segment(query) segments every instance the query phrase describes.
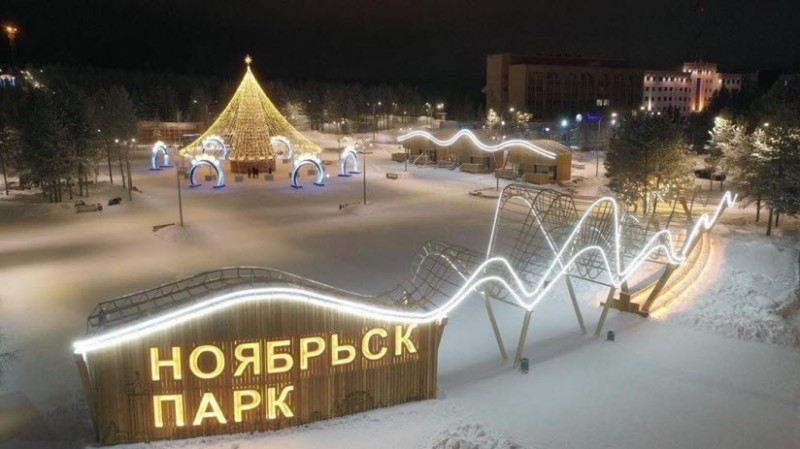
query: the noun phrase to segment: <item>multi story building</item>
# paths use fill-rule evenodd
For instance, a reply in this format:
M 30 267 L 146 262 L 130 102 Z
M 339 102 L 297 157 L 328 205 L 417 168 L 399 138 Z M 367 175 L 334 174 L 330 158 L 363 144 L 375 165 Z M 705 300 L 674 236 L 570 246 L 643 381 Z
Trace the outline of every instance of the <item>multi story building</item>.
M 486 106 L 501 113 L 511 108 L 528 111 L 537 119 L 555 119 L 601 108 L 608 108 L 622 110 L 638 108 L 641 104 L 643 70 L 629 67 L 624 61 L 557 57 L 533 57 L 505 54 L 487 56 Z
M 704 110 L 710 102 L 712 97 L 723 87 L 730 91 L 741 91 L 743 78 L 742 74 L 726 74 L 718 72 L 716 64 L 701 62 L 684 63 L 680 71 L 663 71 L 649 70 L 644 72 L 643 89 L 643 102 L 641 109 L 659 112 L 673 110 L 683 115 Z
M 684 63 L 680 70 L 672 71 L 639 69 L 630 67 L 622 61 L 553 57 L 533 57 L 505 54 L 487 55 L 486 105 L 501 114 L 512 108 L 529 112 L 538 120 L 552 120 L 592 111 L 613 110 L 621 111 L 639 109 L 659 112 L 673 110 L 683 115 L 704 110 L 715 93 L 724 87 L 732 92 L 742 89 L 743 75 L 718 73 L 716 64 L 701 62 Z

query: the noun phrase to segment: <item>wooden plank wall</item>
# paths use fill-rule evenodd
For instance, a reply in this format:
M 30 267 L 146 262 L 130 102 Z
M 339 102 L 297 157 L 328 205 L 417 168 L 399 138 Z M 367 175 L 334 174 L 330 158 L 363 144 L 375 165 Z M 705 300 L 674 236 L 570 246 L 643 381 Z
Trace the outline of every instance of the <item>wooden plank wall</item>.
M 415 400 L 435 398 L 438 347 L 444 323 L 419 324 L 410 335 L 419 352 L 395 356 L 394 323 L 365 318 L 327 308 L 302 304 L 295 301 L 252 301 L 216 312 L 130 342 L 89 353 L 86 358 L 92 392 L 88 391 L 100 442 L 105 444 L 166 439 L 180 439 L 207 435 L 272 430 Z M 295 364 L 289 372 L 254 375 L 250 368 L 240 377 L 233 376 L 237 363 L 233 350 L 237 344 L 257 341 L 262 343 L 262 366 L 265 362 L 266 341 L 291 339 L 291 349 L 278 351 L 293 354 Z M 189 369 L 189 353 L 199 345 L 214 345 L 222 349 L 225 356 L 225 368 L 217 378 L 205 380 L 195 377 Z M 151 347 L 158 347 L 162 360 L 170 356 L 173 345 L 181 348 L 183 380 L 173 380 L 171 369 L 162 368 L 162 381 L 152 381 L 149 360 Z M 295 416 L 291 418 L 266 419 L 266 387 L 282 388 L 288 385 L 295 386 L 288 402 Z M 186 426 L 176 427 L 172 404 L 163 407 L 165 426 L 157 429 L 154 424 L 153 395 L 183 394 Z M 234 423 L 232 391 L 248 389 L 260 390 L 263 403 L 256 409 L 244 412 L 245 423 Z M 220 424 L 214 419 L 205 419 L 199 427 L 191 425 L 202 396 L 206 391 L 214 394 L 228 423 Z M 326 340 L 327 348 L 321 356 L 310 359 L 308 370 L 299 370 L 299 338 L 319 335 Z M 387 355 L 378 361 L 367 360 L 361 353 L 361 339 L 365 332 L 378 326 L 389 331 L 389 338 L 371 338 L 372 351 L 377 351 L 382 345 L 389 348 Z M 340 341 L 355 346 L 357 355 L 352 364 L 331 366 L 331 336 L 334 332 L 340 334 Z M 200 360 L 200 369 L 211 370 L 214 365 L 212 356 L 206 353 Z M 80 366 L 84 359 L 77 357 Z

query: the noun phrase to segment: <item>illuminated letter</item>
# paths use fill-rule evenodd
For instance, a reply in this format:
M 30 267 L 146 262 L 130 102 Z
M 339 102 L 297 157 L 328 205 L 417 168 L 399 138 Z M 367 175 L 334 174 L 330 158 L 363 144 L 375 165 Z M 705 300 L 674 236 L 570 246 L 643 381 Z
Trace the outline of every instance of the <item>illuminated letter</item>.
M 253 364 L 253 375 L 261 375 L 261 345 L 257 342 L 253 343 L 246 343 L 237 345 L 235 349 L 235 357 L 240 363 L 235 370 L 234 377 L 240 377 L 246 370 L 249 364 Z M 251 355 L 244 355 L 244 351 L 251 350 Z
M 291 345 L 291 340 L 280 340 L 278 341 L 271 341 L 267 342 L 267 372 L 271 374 L 274 373 L 282 373 L 291 370 L 293 363 L 293 359 L 290 353 L 276 353 L 274 348 L 283 347 L 287 347 Z M 282 366 L 277 366 L 276 360 L 282 360 L 283 362 Z
M 173 380 L 182 380 L 181 361 L 180 359 L 181 355 L 180 347 L 171 347 L 172 354 L 172 358 L 167 360 L 159 360 L 159 349 L 155 347 L 150 347 L 151 380 L 156 381 L 161 380 L 160 373 L 160 367 L 169 367 L 173 368 Z
M 227 420 L 224 416 L 216 399 L 212 393 L 204 393 L 203 395 L 195 417 L 193 422 L 193 426 L 198 426 L 202 424 L 203 419 L 208 418 L 216 418 L 219 424 L 227 424 Z M 208 410 L 210 406 L 211 410 Z
M 346 344 L 340 346 L 339 341 L 339 334 L 332 334 L 331 351 L 331 362 L 333 366 L 342 365 L 350 363 L 355 359 L 356 351 L 354 346 Z M 340 357 L 341 352 L 347 353 L 345 357 Z
M 300 366 L 301 370 L 308 370 L 308 358 L 315 357 L 321 355 L 325 349 L 325 340 L 321 337 L 308 337 L 300 339 Z M 309 346 L 314 343 L 317 347 L 313 350 L 309 350 Z
M 182 428 L 185 424 L 183 402 L 183 396 L 179 394 L 174 395 L 154 395 L 153 399 L 154 419 L 155 427 L 160 428 L 164 427 L 162 404 L 168 401 L 174 402 L 175 418 L 175 425 Z
M 402 355 L 403 351 L 403 346 L 405 346 L 409 353 L 416 353 L 417 350 L 414 344 L 410 339 L 412 331 L 416 328 L 416 324 L 411 324 L 407 328 L 405 333 L 402 332 L 402 325 L 395 325 L 395 349 L 394 354 L 398 356 Z
M 370 346 L 370 339 L 376 335 L 382 338 L 388 337 L 388 332 L 382 328 L 374 328 L 365 333 L 362 339 L 362 352 L 365 358 L 369 360 L 378 360 L 384 357 L 388 351 L 387 347 L 383 346 L 375 353 L 372 352 Z
M 190 365 L 190 369 L 195 376 L 201 379 L 212 379 L 216 377 L 224 370 L 225 364 L 224 354 L 218 347 L 211 345 L 202 345 L 194 349 L 191 353 L 189 359 Z M 200 355 L 205 352 L 208 352 L 214 355 L 215 363 L 215 367 L 209 372 L 203 372 L 199 367 L 198 362 Z
M 242 422 L 242 411 L 251 410 L 259 406 L 261 402 L 261 396 L 259 392 L 255 390 L 238 390 L 233 392 L 234 410 L 234 421 L 238 423 Z M 243 397 L 248 397 L 252 400 L 246 404 L 242 402 Z
M 282 389 L 278 398 L 276 399 L 276 387 L 271 387 L 267 389 L 268 403 L 268 411 L 267 415 L 268 419 L 277 419 L 277 412 L 276 408 L 279 408 L 285 417 L 290 418 L 294 416 L 294 415 L 291 409 L 285 402 L 289 393 L 294 390 L 294 386 L 290 385 Z

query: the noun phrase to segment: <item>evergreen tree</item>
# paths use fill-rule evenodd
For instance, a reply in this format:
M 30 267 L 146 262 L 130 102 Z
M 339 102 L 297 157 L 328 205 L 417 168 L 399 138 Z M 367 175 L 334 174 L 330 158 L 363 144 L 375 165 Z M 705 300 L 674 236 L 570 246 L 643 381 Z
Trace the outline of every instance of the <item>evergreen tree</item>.
M 692 162 L 681 127 L 665 116 L 646 114 L 634 114 L 623 119 L 611 139 L 605 162 L 606 175 L 610 180 L 609 187 L 614 191 L 627 203 L 636 206 L 640 200 L 643 206 L 643 213 L 647 213 L 648 200 L 656 193 L 682 187 L 688 185 Z

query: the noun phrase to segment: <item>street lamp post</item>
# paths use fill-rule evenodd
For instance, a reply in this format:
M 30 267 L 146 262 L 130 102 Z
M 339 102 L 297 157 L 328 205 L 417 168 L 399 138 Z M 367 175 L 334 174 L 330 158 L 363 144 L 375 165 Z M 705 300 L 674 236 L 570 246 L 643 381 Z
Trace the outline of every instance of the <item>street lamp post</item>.
M 136 139 L 132 138 L 129 146 L 127 147 L 125 157 L 126 161 L 128 181 L 128 191 L 129 201 L 132 201 L 132 189 L 133 187 L 132 182 L 132 178 L 129 160 L 129 152 L 132 146 L 135 148 Z
M 175 163 L 176 178 L 176 182 L 178 197 L 179 210 L 180 222 L 180 226 L 184 228 L 184 222 L 182 208 L 182 201 L 180 181 L 180 164 Z
M 126 189 L 126 185 L 125 172 L 123 168 L 122 153 L 120 147 L 120 140 L 117 138 L 115 138 L 114 141 L 115 142 L 118 159 L 119 165 L 120 175 L 122 179 L 122 187 Z

